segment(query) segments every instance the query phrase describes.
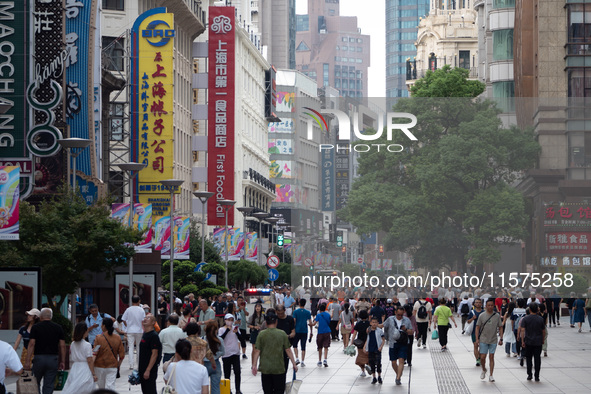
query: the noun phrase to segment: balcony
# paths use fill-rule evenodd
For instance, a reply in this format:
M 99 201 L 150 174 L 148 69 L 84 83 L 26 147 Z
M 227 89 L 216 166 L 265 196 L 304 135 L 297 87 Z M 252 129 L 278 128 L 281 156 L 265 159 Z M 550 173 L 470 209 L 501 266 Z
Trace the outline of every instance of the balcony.
M 167 7 L 167 12 L 175 14 L 175 23 L 177 23 L 185 29 L 193 39 L 195 38 L 204 32 L 207 24 L 207 14 L 203 7 L 202 0 L 159 0 L 156 5 Z M 207 7 L 207 2 L 204 6 Z

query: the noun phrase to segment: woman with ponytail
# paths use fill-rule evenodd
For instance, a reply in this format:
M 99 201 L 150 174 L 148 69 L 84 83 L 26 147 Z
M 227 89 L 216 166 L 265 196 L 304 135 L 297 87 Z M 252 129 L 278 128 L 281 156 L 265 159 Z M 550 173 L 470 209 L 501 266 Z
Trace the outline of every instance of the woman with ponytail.
M 339 322 L 341 333 L 343 337 L 343 345 L 345 350 L 349 345 L 349 339 L 351 334 L 352 328 L 353 314 L 350 310 L 350 303 L 346 302 L 343 307 L 343 311 L 340 315 Z
M 97 376 L 97 381 L 99 388 L 106 389 L 115 390 L 115 383 L 119 373 L 119 368 L 125 356 L 125 350 L 120 335 L 114 332 L 114 327 L 112 319 L 103 319 L 101 327 L 103 333 L 95 338 L 95 347 L 100 344 L 95 361 L 95 372 Z

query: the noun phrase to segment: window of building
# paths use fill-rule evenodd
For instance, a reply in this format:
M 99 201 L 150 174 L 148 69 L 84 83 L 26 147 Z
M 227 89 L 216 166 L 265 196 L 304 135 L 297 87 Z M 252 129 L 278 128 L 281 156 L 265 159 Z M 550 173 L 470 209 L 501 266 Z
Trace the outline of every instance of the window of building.
M 329 84 L 329 65 L 328 63 L 324 63 L 323 66 L 323 86 L 328 86 Z
M 351 46 L 349 48 L 350 53 L 351 52 L 355 52 L 355 47 Z
M 506 8 L 514 8 L 515 6 L 515 0 L 493 0 L 493 9 Z
M 502 81 L 500 82 L 493 82 L 492 86 L 493 90 L 493 97 L 497 103 L 497 107 L 501 109 L 503 113 L 515 112 L 515 104 L 514 81 Z
M 344 42 L 348 42 L 348 37 L 342 37 L 342 41 Z
M 357 47 L 356 50 L 357 48 L 357 52 L 363 52 L 363 48 L 361 47 Z
M 591 43 L 591 4 L 568 4 L 568 11 L 569 24 L 568 33 L 568 54 L 588 54 Z
M 459 68 L 470 69 L 470 51 L 464 51 L 460 50 L 459 53 L 459 62 L 458 66 Z
M 503 30 L 499 30 L 493 31 L 493 61 L 505 60 L 509 60 L 513 59 L 513 29 L 505 29 Z
M 356 61 L 358 63 L 362 63 L 362 59 L 361 58 L 357 58 Z
M 301 41 L 297 48 L 296 47 L 296 51 L 309 51 L 310 49 L 304 41 Z
M 591 68 L 575 68 L 568 70 L 568 97 L 591 97 Z
M 569 135 L 569 167 L 591 167 L 591 133 L 577 132 L 571 132 Z
M 105 10 L 109 10 L 124 11 L 124 0 L 102 0 L 102 9 Z
M 341 61 L 341 57 L 337 56 L 336 57 L 335 55 L 334 60 L 337 62 Z
M 103 58 L 103 65 L 107 70 L 114 71 L 124 71 L 125 57 L 124 42 L 124 38 L 102 36 L 102 45 L 103 53 L 107 54 Z
M 110 139 L 113 141 L 123 141 L 123 126 L 124 108 L 124 104 L 116 103 L 111 103 L 110 110 Z
M 348 80 L 344 79 L 342 81 L 342 88 L 344 89 L 348 89 L 349 87 Z
M 336 49 L 337 51 L 341 49 L 340 48 L 337 44 Z
M 360 38 L 358 38 L 357 41 L 357 43 L 361 43 L 364 41 Z
M 348 49 L 348 46 L 342 46 L 342 50 L 345 51 L 349 50 Z
M 354 43 L 356 41 L 355 38 L 351 38 L 350 37 L 349 42 Z
M 335 82 L 335 88 L 337 88 L 337 89 L 341 87 L 341 81 L 340 79 L 336 79 Z
M 296 30 L 299 31 L 308 31 L 309 29 L 309 15 L 305 14 L 306 15 L 296 15 Z

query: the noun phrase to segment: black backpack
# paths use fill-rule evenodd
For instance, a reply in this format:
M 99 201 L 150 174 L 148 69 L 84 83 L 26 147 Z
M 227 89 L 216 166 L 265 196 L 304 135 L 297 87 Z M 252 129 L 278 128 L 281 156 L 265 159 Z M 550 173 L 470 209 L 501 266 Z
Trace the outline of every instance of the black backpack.
M 461 307 L 461 314 L 466 315 L 470 313 L 469 305 L 467 303 L 463 303 Z
M 428 315 L 426 307 L 426 303 L 427 302 L 423 303 L 419 301 L 420 306 L 417 312 L 417 317 L 421 319 L 424 319 L 428 317 Z

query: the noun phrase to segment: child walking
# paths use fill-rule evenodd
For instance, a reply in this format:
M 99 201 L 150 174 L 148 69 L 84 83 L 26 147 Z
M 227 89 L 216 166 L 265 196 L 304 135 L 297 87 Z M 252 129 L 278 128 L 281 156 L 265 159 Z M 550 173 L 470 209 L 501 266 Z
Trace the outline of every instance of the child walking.
M 372 317 L 370 323 L 370 329 L 366 341 L 364 350 L 368 353 L 369 365 L 371 369 L 371 373 L 373 377 L 372 384 L 383 383 L 381 376 L 382 369 L 381 356 L 382 349 L 385 343 L 384 331 L 378 327 L 378 320 L 376 317 Z M 376 380 L 376 371 L 378 375 Z

